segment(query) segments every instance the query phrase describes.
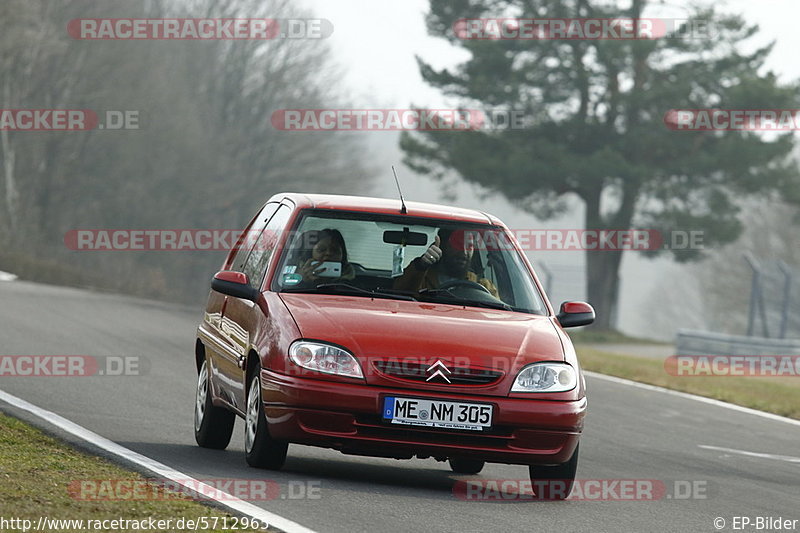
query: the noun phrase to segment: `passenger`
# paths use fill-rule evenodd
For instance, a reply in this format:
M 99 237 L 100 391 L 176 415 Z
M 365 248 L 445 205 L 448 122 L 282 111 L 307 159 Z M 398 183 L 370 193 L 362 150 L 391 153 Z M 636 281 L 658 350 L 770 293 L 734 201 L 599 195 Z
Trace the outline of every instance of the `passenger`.
M 303 277 L 303 283 L 334 283 L 340 281 L 348 281 L 355 278 L 355 272 L 353 266 L 348 262 L 345 242 L 340 231 L 335 229 L 325 229 L 317 231 L 310 231 L 302 235 L 303 245 L 311 248 L 305 248 L 299 259 L 297 273 Z M 341 263 L 341 273 L 339 277 L 320 276 L 325 269 L 321 265 L 325 262 L 334 262 Z
M 457 280 L 465 280 L 480 284 L 488 290 L 494 297 L 499 299 L 497 288 L 489 279 L 482 278 L 470 270 L 472 263 L 474 247 L 467 242 L 457 243 L 453 236 L 454 230 L 440 229 L 433 244 L 419 257 L 413 260 L 406 268 L 401 276 L 396 279 L 394 285 L 394 289 L 418 292 L 423 289 L 436 289 L 448 281 Z

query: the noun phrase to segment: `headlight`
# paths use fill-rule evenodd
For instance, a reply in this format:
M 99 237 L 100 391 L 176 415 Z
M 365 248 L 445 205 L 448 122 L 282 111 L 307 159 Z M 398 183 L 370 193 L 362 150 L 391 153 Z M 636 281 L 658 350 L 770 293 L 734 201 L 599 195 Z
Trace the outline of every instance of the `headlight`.
M 520 371 L 512 387 L 511 392 L 541 392 L 545 393 L 556 392 L 563 392 L 571 390 L 577 385 L 577 372 L 572 366 L 562 363 L 536 363 L 527 366 Z
M 307 369 L 325 373 L 357 378 L 363 378 L 362 370 L 359 363 L 355 357 L 345 350 L 332 345 L 315 342 L 303 341 L 296 341 L 289 347 L 289 357 L 296 364 Z

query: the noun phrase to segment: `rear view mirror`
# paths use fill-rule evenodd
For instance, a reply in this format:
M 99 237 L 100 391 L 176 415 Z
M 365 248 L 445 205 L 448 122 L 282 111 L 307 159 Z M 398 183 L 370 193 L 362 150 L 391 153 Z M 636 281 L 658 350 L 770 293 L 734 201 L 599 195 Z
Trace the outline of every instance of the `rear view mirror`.
M 398 231 L 388 230 L 383 232 L 383 239 L 384 243 L 400 245 L 423 246 L 427 244 L 428 238 L 426 234 L 421 232 L 411 232 L 407 227 L 402 231 Z
M 595 314 L 594 310 L 590 304 L 583 302 L 563 302 L 559 313 L 556 317 L 563 328 L 583 326 L 593 323 L 595 319 Z
M 231 271 L 221 271 L 214 275 L 211 286 L 213 290 L 222 294 L 255 302 L 260 294 L 259 290 L 250 286 L 247 275 L 241 272 Z

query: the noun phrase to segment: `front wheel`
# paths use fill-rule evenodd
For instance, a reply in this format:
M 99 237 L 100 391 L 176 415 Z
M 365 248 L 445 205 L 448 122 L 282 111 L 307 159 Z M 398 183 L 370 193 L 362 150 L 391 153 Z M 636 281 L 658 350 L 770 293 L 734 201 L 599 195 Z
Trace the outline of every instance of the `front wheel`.
M 267 469 L 278 470 L 283 466 L 287 455 L 288 443 L 274 440 L 269 434 L 261 397 L 260 374 L 260 367 L 256 367 L 251 380 L 248 394 L 245 427 L 245 443 L 246 461 L 250 466 Z
M 197 444 L 202 447 L 214 449 L 225 449 L 228 445 L 231 438 L 235 420 L 235 414 L 222 407 L 214 406 L 212 402 L 210 383 L 210 378 L 207 361 L 203 361 L 198 377 L 194 417 L 194 433 Z
M 539 499 L 550 500 L 565 500 L 570 494 L 573 487 L 577 468 L 579 452 L 579 446 L 576 446 L 575 450 L 571 458 L 563 464 L 549 466 L 539 465 L 530 465 L 529 470 L 534 492 Z

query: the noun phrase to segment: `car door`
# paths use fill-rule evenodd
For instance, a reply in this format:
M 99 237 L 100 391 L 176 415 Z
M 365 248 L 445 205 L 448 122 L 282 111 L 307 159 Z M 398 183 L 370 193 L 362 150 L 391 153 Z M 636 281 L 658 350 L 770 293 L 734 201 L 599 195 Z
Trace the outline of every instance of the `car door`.
M 261 319 L 261 308 L 254 302 L 239 298 L 229 297 L 223 313 L 223 322 L 230 331 L 229 338 L 237 357 L 235 361 L 231 360 L 229 365 L 226 365 L 224 377 L 232 395 L 232 403 L 237 409 L 244 410 L 246 399 L 246 391 L 244 362 Z M 251 285 L 255 288 L 262 289 L 264 277 L 279 238 L 290 218 L 292 209 L 286 205 L 281 205 L 264 228 L 249 253 L 240 271 L 246 274 Z
M 206 352 L 209 356 L 213 384 L 217 395 L 234 406 L 238 389 L 231 380 L 237 378 L 237 371 L 243 348 L 242 336 L 235 325 L 225 318 L 225 311 L 232 298 L 212 291 L 206 313 L 205 321 L 211 333 L 211 342 L 206 342 Z M 246 261 L 251 252 L 258 244 L 258 238 L 279 207 L 277 202 L 267 203 L 256 216 L 243 234 L 243 239 L 237 251 L 223 269 L 243 272 Z

